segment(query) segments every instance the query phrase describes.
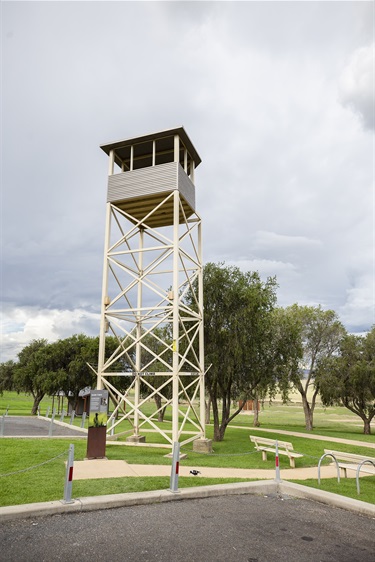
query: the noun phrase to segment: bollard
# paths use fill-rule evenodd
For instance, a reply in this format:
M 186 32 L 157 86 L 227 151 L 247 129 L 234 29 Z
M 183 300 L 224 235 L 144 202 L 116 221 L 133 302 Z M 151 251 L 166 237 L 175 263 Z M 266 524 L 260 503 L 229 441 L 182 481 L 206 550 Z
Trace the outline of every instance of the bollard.
M 70 443 L 67 465 L 66 470 L 66 474 L 64 490 L 64 496 L 63 503 L 74 503 L 74 500 L 70 499 L 72 498 L 73 470 L 74 460 L 74 445 Z
M 46 413 L 46 418 L 50 417 L 49 416 L 50 407 L 48 406 Z
M 37 412 L 38 417 L 42 416 L 41 415 L 40 405 L 39 407 L 38 405 Z
M 81 426 L 79 426 L 83 429 L 85 424 L 86 414 L 86 412 L 83 412 L 81 422 Z
M 70 425 L 72 425 L 74 420 L 75 414 L 75 410 L 72 410 L 71 416 L 70 419 Z
M 173 442 L 172 462 L 170 482 L 170 491 L 174 493 L 179 493 L 178 490 L 179 463 L 180 451 L 180 442 Z
M 63 408 L 61 414 L 60 418 L 60 422 L 63 422 L 64 421 L 65 413 L 64 409 Z
M 5 416 L 8 416 L 9 404 L 6 409 Z
M 5 418 L 6 414 L 3 414 L 1 423 L 0 426 L 1 424 L 0 431 L 0 436 L 3 437 L 4 435 Z
M 280 474 L 279 459 L 278 444 L 278 440 L 276 440 L 276 451 L 275 460 L 276 476 L 275 480 L 279 483 L 281 481 Z
M 55 415 L 56 415 L 55 410 L 53 410 L 51 418 L 51 420 L 49 428 L 49 435 L 51 438 L 53 431 L 53 426 Z

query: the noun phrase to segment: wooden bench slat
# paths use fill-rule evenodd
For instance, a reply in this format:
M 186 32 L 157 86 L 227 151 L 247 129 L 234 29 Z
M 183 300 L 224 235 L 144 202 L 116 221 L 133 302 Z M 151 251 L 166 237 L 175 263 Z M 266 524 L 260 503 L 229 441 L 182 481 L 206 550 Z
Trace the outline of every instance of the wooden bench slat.
M 250 435 L 250 439 L 254 444 L 257 451 L 262 452 L 262 456 L 263 460 L 267 461 L 267 452 L 276 453 L 276 440 L 272 439 L 266 438 Z M 289 457 L 291 467 L 295 469 L 295 458 L 300 458 L 304 455 L 293 451 L 293 444 L 289 442 L 281 441 L 277 440 L 278 444 L 278 451 L 279 455 L 285 455 Z
M 303 455 L 299 453 L 296 453 L 292 451 L 287 451 L 281 450 L 279 449 L 278 451 L 279 453 L 287 456 L 291 456 L 295 458 L 299 458 L 304 456 Z M 260 447 L 256 449 L 260 451 L 272 452 L 270 453 L 275 453 L 275 448 L 266 448 Z
M 324 451 L 326 454 L 328 453 L 333 455 L 338 459 L 357 462 L 358 464 L 364 460 L 369 460 L 373 462 L 375 462 L 375 458 L 365 455 L 360 455 L 352 453 L 350 453 L 324 449 Z
M 364 460 L 368 460 L 375 463 L 375 458 L 363 455 L 359 455 L 357 454 L 324 449 L 324 453 L 333 455 L 336 459 L 339 467 L 344 473 L 344 476 L 347 477 L 347 470 L 357 470 L 360 463 L 364 461 Z M 361 472 L 369 474 L 375 474 L 375 466 L 368 464 L 364 464 L 361 468 Z M 341 461 L 348 461 L 346 462 L 339 462 Z

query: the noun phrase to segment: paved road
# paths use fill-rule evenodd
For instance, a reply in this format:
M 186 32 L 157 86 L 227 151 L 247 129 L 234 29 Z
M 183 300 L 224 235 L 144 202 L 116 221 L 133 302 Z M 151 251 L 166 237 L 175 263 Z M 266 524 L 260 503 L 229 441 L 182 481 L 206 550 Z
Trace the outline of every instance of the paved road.
M 14 437 L 27 436 L 28 438 L 33 437 L 45 437 L 49 435 L 50 421 L 36 418 L 38 417 L 16 416 L 5 416 L 4 437 Z M 54 423 L 52 435 L 55 437 L 60 436 L 73 436 L 78 437 L 82 436 L 82 433 L 74 429 Z
M 110 562 L 138 561 L 147 562 L 295 562 L 373 562 L 375 549 L 375 521 L 346 511 L 306 500 L 292 499 L 288 497 L 237 495 L 131 507 L 26 520 L 11 521 L 0 524 L 0 560 L 10 562 L 48 562 L 72 560 Z

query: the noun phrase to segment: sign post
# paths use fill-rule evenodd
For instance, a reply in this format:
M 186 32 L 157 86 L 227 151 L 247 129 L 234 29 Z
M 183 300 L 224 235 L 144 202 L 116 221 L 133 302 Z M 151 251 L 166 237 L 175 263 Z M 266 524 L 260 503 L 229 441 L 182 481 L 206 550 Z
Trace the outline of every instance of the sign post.
M 87 459 L 101 458 L 105 458 L 106 444 L 106 429 L 108 417 L 108 390 L 92 390 L 90 393 L 90 408 L 88 429 L 87 452 Z

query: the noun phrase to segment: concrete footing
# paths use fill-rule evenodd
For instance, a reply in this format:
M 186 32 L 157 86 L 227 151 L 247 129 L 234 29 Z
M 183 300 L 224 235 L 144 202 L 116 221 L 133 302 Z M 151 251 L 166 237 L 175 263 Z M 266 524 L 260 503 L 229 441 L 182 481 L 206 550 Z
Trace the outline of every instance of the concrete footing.
M 184 453 L 179 455 L 179 459 L 180 461 L 185 459 L 188 458 L 188 455 Z M 171 453 L 173 452 L 169 453 L 163 456 L 166 458 L 168 458 L 172 459 L 173 457 L 173 453 Z
M 135 443 L 145 443 L 146 439 L 146 437 L 145 436 L 137 435 L 133 435 L 126 438 L 126 442 Z
M 210 439 L 198 439 L 193 442 L 193 452 L 204 453 L 208 453 L 206 454 L 212 453 L 212 440 Z

